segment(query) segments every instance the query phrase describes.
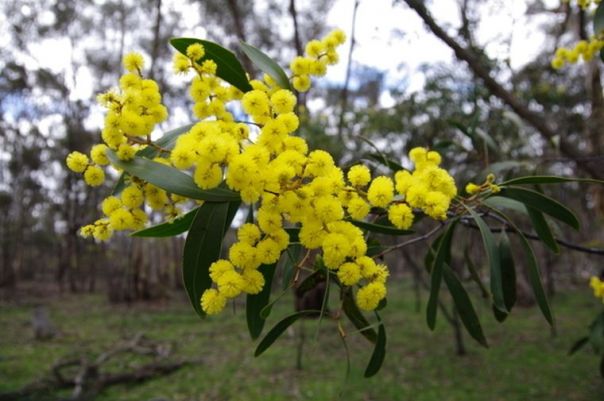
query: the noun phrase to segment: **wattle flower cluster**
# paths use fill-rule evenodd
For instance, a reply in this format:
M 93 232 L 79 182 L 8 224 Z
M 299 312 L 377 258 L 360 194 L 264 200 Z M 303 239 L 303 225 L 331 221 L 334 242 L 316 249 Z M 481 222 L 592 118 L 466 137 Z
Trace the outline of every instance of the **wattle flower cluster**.
M 598 36 L 594 36 L 588 41 L 582 40 L 577 43 L 573 49 L 570 49 L 562 47 L 557 49 L 554 57 L 551 62 L 552 69 L 561 69 L 566 63 L 571 64 L 575 64 L 581 59 L 586 62 L 591 61 L 595 55 L 599 53 L 602 48 L 604 48 L 604 41 L 602 37 L 602 33 L 599 33 Z
M 592 276 L 590 279 L 590 286 L 593 290 L 594 294 L 595 297 L 602 300 L 603 304 L 604 302 L 604 283 L 601 279 L 596 276 Z
M 230 247 L 227 258 L 218 260 L 209 267 L 213 287 L 205 291 L 200 300 L 202 308 L 208 314 L 219 313 L 229 300 L 243 293 L 257 294 L 265 285 L 259 266 L 276 263 L 291 241 L 285 227 L 299 227 L 299 242 L 308 250 L 319 249 L 325 266 L 333 272 L 342 285 L 354 287 L 358 306 L 364 310 L 374 310 L 385 297 L 388 267 L 367 256 L 367 244 L 362 230 L 353 224 L 354 220 L 363 220 L 372 212 L 386 215 L 391 223 L 399 229 L 409 229 L 413 223 L 415 213 L 422 212 L 435 219 L 445 219 L 451 200 L 458 193 L 455 184 L 448 172 L 439 167 L 441 156 L 424 148 L 413 148 L 408 155 L 416 168 L 412 171 L 400 170 L 393 178 L 383 175 L 372 178 L 369 167 L 359 164 L 351 167 L 346 173 L 336 165 L 331 155 L 323 150 L 310 151 L 304 138 L 293 136 L 299 125 L 294 92 L 279 87 L 270 77 L 250 82 L 254 89 L 244 94 L 215 76 L 216 64 L 211 60 L 200 61 L 206 52 L 200 43 L 187 48 L 186 54 L 174 57 L 174 70 L 180 73 L 195 72 L 189 92 L 195 103 L 193 112 L 201 121 L 179 137 L 171 150 L 160 149 L 160 156 L 154 160 L 190 173 L 196 185 L 207 190 L 223 185 L 239 193 L 243 203 L 256 205 L 255 222 L 243 224 L 237 232 L 237 241 Z M 112 148 L 120 159 L 132 159 L 139 145 L 153 146 L 149 136 L 155 124 L 167 116 L 155 84 L 141 78 L 142 60 L 129 54 L 124 63 L 130 72 L 120 79 L 121 93 L 111 92 L 101 96 L 101 102 L 109 109 L 102 137 L 105 143 L 92 157 L 94 162 L 107 164 L 106 148 Z M 188 200 L 164 191 L 136 177 L 130 177 L 128 184 L 119 196 L 110 196 L 102 202 L 103 218 L 82 228 L 83 235 L 106 241 L 115 230 L 134 230 L 142 228 L 148 220 L 144 205 L 172 216 L 180 213 L 176 205 Z M 337 62 L 336 47 L 345 40 L 342 31 L 334 31 L 321 40 L 309 42 L 305 56 L 292 61 L 290 81 L 297 91 L 309 90 L 311 75 L 323 75 L 327 65 Z M 92 166 L 86 156 L 73 153 L 66 160 L 72 170 L 86 173 Z M 226 108 L 226 103 L 238 100 L 251 121 L 239 122 Z
M 585 10 L 589 9 L 592 5 L 597 5 L 601 3 L 601 0 L 576 0 L 577 6 Z M 566 3 L 570 3 L 570 0 L 564 0 L 561 2 Z

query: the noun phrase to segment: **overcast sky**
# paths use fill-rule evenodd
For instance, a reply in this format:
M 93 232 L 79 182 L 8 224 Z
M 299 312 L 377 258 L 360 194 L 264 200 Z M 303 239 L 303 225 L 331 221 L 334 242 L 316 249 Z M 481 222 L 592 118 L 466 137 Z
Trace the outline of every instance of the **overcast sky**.
M 392 84 L 405 79 L 409 85 L 407 90 L 414 91 L 421 89 L 423 82 L 423 75 L 419 70 L 420 64 L 452 60 L 453 55 L 449 48 L 425 29 L 421 20 L 414 12 L 404 5 L 393 7 L 391 0 L 362 0 L 358 11 L 356 28 L 357 46 L 354 52 L 353 60 L 388 72 L 388 82 Z M 526 4 L 524 0 L 503 1 L 499 0 L 490 0 L 482 9 L 480 23 L 475 35 L 480 45 L 487 45 L 486 49 L 491 57 L 504 59 L 510 57 L 511 67 L 516 69 L 532 60 L 542 47 L 544 38 L 538 27 L 544 18 L 525 17 Z M 456 0 L 434 0 L 429 7 L 434 17 L 441 26 L 458 27 L 460 23 L 458 4 Z M 354 2 L 350 0 L 337 0 L 328 17 L 328 23 L 332 26 L 339 26 L 350 33 Z M 330 79 L 344 81 L 347 52 L 344 52 L 342 61 L 329 75 Z M 560 0 L 545 0 L 548 6 L 554 7 Z

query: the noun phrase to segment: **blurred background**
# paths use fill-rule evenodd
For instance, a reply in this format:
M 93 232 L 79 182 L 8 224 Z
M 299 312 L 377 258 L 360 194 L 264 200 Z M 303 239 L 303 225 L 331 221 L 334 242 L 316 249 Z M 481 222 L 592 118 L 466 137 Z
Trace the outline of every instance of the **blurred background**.
M 409 168 L 405 153 L 415 145 L 439 150 L 461 189 L 467 181 L 482 182 L 489 171 L 501 178 L 533 174 L 550 174 L 604 179 L 604 99 L 602 94 L 601 65 L 596 62 L 553 70 L 549 64 L 557 46 L 570 46 L 591 34 L 591 14 L 570 3 L 553 0 L 437 0 L 430 1 L 342 0 L 144 0 L 82 0 L 74 1 L 0 0 L 0 23 L 0 400 L 104 400 L 334 400 L 604 400 L 604 387 L 589 349 L 569 358 L 566 353 L 602 306 L 589 292 L 588 279 L 604 270 L 604 191 L 600 185 L 568 184 L 546 189 L 549 194 L 575 210 L 583 225 L 578 233 L 554 226 L 557 235 L 575 247 L 554 255 L 535 242 L 547 291 L 552 300 L 559 325 L 552 331 L 534 306 L 526 275 L 517 277 L 521 306 L 503 326 L 492 319 L 488 305 L 478 305 L 492 349 L 480 349 L 462 332 L 457 314 L 444 296 L 436 332 L 430 332 L 424 322 L 427 276 L 423 268 L 426 244 L 412 246 L 388 260 L 393 276 L 385 318 L 389 328 L 388 356 L 382 372 L 370 381 L 360 377 L 371 351 L 360 336 L 350 336 L 351 372 L 346 376 L 346 356 L 332 323 L 308 321 L 291 330 L 258 360 L 253 358 L 254 343 L 247 338 L 243 303 L 217 318 L 198 320 L 182 289 L 180 261 L 184 238 L 142 239 L 117 234 L 108 244 L 79 238 L 78 229 L 99 216 L 99 204 L 113 184 L 91 189 L 63 166 L 66 155 L 75 150 L 86 152 L 99 138 L 103 115 L 94 95 L 117 85 L 124 53 L 139 50 L 148 62 L 146 75 L 157 80 L 172 117 L 160 127 L 163 132 L 193 121 L 186 79 L 172 74 L 170 38 L 178 36 L 206 38 L 236 51 L 240 39 L 265 51 L 285 67 L 307 42 L 338 26 L 349 35 L 338 64 L 302 99 L 306 107 L 299 132 L 313 148 L 327 149 L 344 166 L 361 159 L 377 171 L 376 150 Z M 470 254 L 480 275 L 487 274 L 486 261 L 471 234 L 453 248 L 459 255 Z M 293 295 L 289 291 L 272 315 L 283 316 L 293 311 Z M 241 55 L 245 69 L 255 76 L 259 72 Z

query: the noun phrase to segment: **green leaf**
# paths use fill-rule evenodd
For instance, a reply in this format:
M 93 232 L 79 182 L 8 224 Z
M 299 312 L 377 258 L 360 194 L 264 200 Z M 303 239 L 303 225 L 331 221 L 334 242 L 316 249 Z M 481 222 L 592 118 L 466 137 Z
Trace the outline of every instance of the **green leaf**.
M 518 187 L 503 187 L 499 193 L 499 196 L 501 196 L 517 200 L 535 209 L 563 222 L 577 230 L 579 229 L 580 224 L 573 212 L 563 205 L 555 200 L 539 192 L 529 189 Z
M 354 326 L 366 339 L 375 344 L 378 336 L 375 330 L 371 326 L 370 322 L 365 317 L 359 309 L 349 288 L 343 288 L 343 300 L 342 307 L 345 314 Z
M 365 156 L 365 157 L 373 160 L 387 167 L 393 171 L 395 172 L 400 170 L 404 170 L 403 166 L 399 163 L 391 159 L 380 153 L 370 153 Z
M 502 231 L 499 239 L 499 251 L 502 275 L 502 283 L 504 303 L 508 311 L 511 311 L 517 300 L 517 294 L 516 271 L 510 241 L 505 231 Z
M 134 237 L 165 237 L 174 236 L 182 233 L 188 231 L 195 216 L 199 208 L 195 208 L 187 213 L 180 216 L 171 221 L 166 222 L 144 229 L 129 234 Z
M 325 267 L 321 267 L 316 270 L 302 280 L 295 290 L 296 296 L 300 298 L 306 293 L 311 290 L 315 288 L 320 283 L 326 280 Z
M 604 184 L 604 181 L 595 179 L 583 178 L 564 177 L 556 176 L 527 176 L 521 177 L 513 178 L 504 182 L 499 185 L 506 186 L 511 185 L 534 184 L 553 184 L 571 182 L 585 183 L 600 184 Z
M 529 206 L 525 205 L 529 216 L 536 233 L 546 246 L 556 253 L 559 253 L 559 249 L 558 245 L 544 216 L 541 212 Z
M 594 35 L 599 35 L 604 29 L 604 3 L 600 3 L 597 8 L 594 15 L 593 25 L 594 31 Z
M 189 124 L 170 131 L 166 133 L 154 143 L 158 146 L 165 149 L 171 149 L 174 145 L 178 136 L 190 130 L 195 124 Z M 136 155 L 141 157 L 152 158 L 156 156 L 160 151 L 156 148 L 148 146 L 136 152 Z M 122 172 L 112 191 L 112 195 L 119 194 L 126 186 L 125 178 L 126 174 Z
M 174 168 L 150 160 L 145 158 L 137 157 L 130 161 L 121 161 L 112 150 L 108 150 L 107 155 L 113 165 L 124 170 L 128 173 L 144 180 L 168 192 L 189 198 L 211 202 L 236 201 L 240 199 L 237 193 L 225 188 L 216 188 L 209 190 L 201 190 L 194 182 L 192 177 Z
M 372 355 L 364 373 L 364 377 L 368 378 L 374 376 L 380 369 L 383 363 L 385 357 L 386 345 L 386 334 L 384 325 L 376 311 L 376 316 L 380 324 L 378 328 L 377 341 L 375 342 L 375 346 Z
M 568 355 L 572 355 L 584 347 L 589 341 L 589 337 L 585 336 L 576 341 L 570 349 Z
M 205 40 L 193 38 L 174 38 L 170 40 L 171 45 L 182 54 L 186 55 L 186 50 L 189 45 L 196 43 L 202 44 L 205 50 L 205 55 L 201 59 L 197 60 L 197 64 L 209 59 L 216 63 L 217 67 L 216 75 L 237 88 L 243 92 L 247 92 L 253 89 L 247 78 L 246 73 L 240 62 L 231 51 L 215 43 Z
M 480 344 L 487 348 L 488 348 L 488 344 L 483 332 L 478 316 L 474 308 L 470 298 L 465 289 L 451 268 L 445 264 L 443 268 L 443 278 L 450 292 L 462 322 L 469 334 Z
M 428 327 L 433 331 L 435 327 L 438 301 L 438 296 L 442 279 L 443 269 L 444 264 L 450 257 L 450 250 L 453 233 L 458 220 L 454 219 L 449 225 L 439 241 L 436 253 L 431 264 L 431 270 L 430 268 L 431 278 L 430 293 L 427 308 L 427 315 L 426 315 Z
M 283 70 L 273 59 L 255 47 L 248 44 L 242 41 L 239 44 L 243 51 L 252 62 L 262 71 L 266 73 L 273 78 L 273 79 L 281 88 L 291 90 L 290 82 L 286 74 Z
M 505 160 L 507 161 L 502 161 L 490 164 L 487 168 L 487 171 L 499 176 L 504 174 L 502 173 L 507 170 L 511 170 L 517 168 L 521 168 L 523 167 L 528 168 L 532 165 L 530 163 L 522 161 L 510 160 Z
M 498 153 L 500 149 L 495 142 L 491 136 L 486 132 L 480 128 L 475 128 L 475 132 L 479 138 L 480 137 L 490 149 Z
M 281 261 L 282 283 L 282 288 L 284 289 L 289 287 L 292 282 L 295 269 L 293 268 L 300 262 L 304 248 L 304 247 L 299 244 L 290 244 L 285 252 L 285 257 L 283 257 Z
M 252 339 L 258 338 L 262 331 L 265 323 L 265 317 L 262 317 L 260 314 L 263 309 L 268 303 L 270 298 L 273 278 L 276 268 L 276 263 L 269 265 L 263 265 L 258 268 L 264 277 L 265 283 L 261 292 L 257 294 L 248 294 L 246 298 L 246 317 L 248 330 Z
M 172 149 L 174 146 L 179 136 L 190 131 L 195 124 L 194 123 L 185 125 L 167 132 L 161 137 L 158 140 L 154 141 L 154 144 L 161 148 L 166 149 Z M 136 153 L 137 157 L 138 156 L 149 158 L 153 158 L 160 153 L 159 149 L 151 146 L 147 146 Z
M 189 230 L 185 243 L 183 253 L 183 273 L 184 285 L 194 308 L 201 317 L 206 315 L 201 308 L 200 301 L 201 296 L 205 290 L 211 287 L 211 280 L 209 274 L 209 266 L 220 257 L 225 228 L 228 224 L 229 204 L 225 203 L 207 203 L 201 206 L 197 212 Z
M 285 230 L 288 234 L 289 235 L 290 243 L 297 242 L 299 242 L 299 236 L 300 228 L 296 227 L 292 227 L 294 228 L 285 228 Z
M 398 236 L 409 235 L 415 232 L 410 230 L 405 230 L 399 229 L 393 226 L 384 225 L 380 224 L 375 224 L 353 219 L 345 219 L 349 222 L 358 227 L 366 230 L 372 232 L 384 234 L 389 235 Z
M 502 273 L 500 253 L 494 237 L 491 230 L 483 219 L 470 207 L 466 207 L 471 216 L 475 221 L 480 231 L 490 268 L 490 282 L 491 292 L 493 296 L 493 300 L 495 307 L 504 313 L 509 313 L 505 305 Z
M 554 325 L 554 321 L 540 276 L 537 260 L 531 247 L 526 237 L 517 230 L 521 240 L 521 243 L 528 258 L 528 272 L 529 280 L 539 306 L 546 320 L 552 325 Z
M 265 336 L 258 345 L 253 356 L 258 357 L 263 353 L 282 335 L 285 330 L 299 319 L 305 316 L 316 316 L 322 313 L 318 310 L 307 310 L 303 311 L 297 312 L 286 317 L 277 323 Z
M 589 339 L 590 342 L 598 354 L 604 352 L 604 312 L 602 312 L 595 319 L 590 326 Z
M 511 199 L 499 196 L 490 196 L 482 201 L 485 205 L 491 208 L 500 209 L 507 209 L 512 210 L 519 213 L 525 214 L 527 213 L 526 206 L 521 202 Z
M 465 264 L 469 271 L 471 279 L 476 282 L 480 289 L 483 298 L 490 298 L 490 293 L 482 281 L 474 263 L 473 262 L 470 257 L 468 247 L 466 247 L 464 251 L 464 258 Z
M 543 315 L 548 322 L 553 326 L 554 324 L 554 320 L 544 288 L 541 279 L 537 260 L 530 244 L 520 229 L 503 213 L 495 209 L 490 209 L 505 219 L 517 234 L 526 257 L 528 278 L 536 300 Z

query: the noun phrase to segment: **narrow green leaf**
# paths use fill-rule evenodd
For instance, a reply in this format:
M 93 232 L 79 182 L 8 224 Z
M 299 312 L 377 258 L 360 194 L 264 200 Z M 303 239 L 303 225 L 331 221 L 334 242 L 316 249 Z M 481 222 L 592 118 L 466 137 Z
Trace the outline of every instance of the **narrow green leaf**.
M 375 346 L 372 355 L 364 373 L 364 377 L 368 378 L 374 376 L 380 369 L 382 365 L 385 358 L 386 348 L 386 334 L 384 324 L 376 311 L 376 316 L 380 324 L 378 328 L 377 341 L 375 342 Z
M 600 3 L 597 8 L 595 12 L 593 22 L 594 33 L 597 37 L 604 29 L 604 3 Z
M 206 203 L 199 208 L 192 223 L 184 245 L 183 256 L 183 275 L 184 285 L 194 309 L 201 317 L 206 315 L 201 308 L 200 301 L 201 296 L 205 290 L 211 287 L 211 280 L 209 274 L 209 266 L 219 258 L 228 217 L 229 203 Z
M 595 319 L 590 326 L 589 339 L 592 346 L 593 346 L 597 353 L 602 353 L 604 350 L 604 312 L 602 312 Z
M 490 297 L 490 293 L 482 281 L 478 272 L 475 265 L 471 259 L 469 253 L 469 249 L 466 247 L 464 251 L 464 258 L 465 264 L 469 271 L 471 279 L 476 282 L 479 287 L 481 291 L 482 297 L 486 299 Z
M 445 262 L 449 259 L 451 243 L 454 229 L 458 221 L 456 218 L 449 225 L 438 243 L 438 247 L 432 263 L 430 274 L 431 274 L 431 278 L 430 293 L 427 308 L 427 315 L 426 315 L 428 327 L 433 331 L 435 327 L 438 301 L 438 296 L 442 279 L 443 269 Z
M 499 250 L 491 230 L 483 219 L 470 207 L 466 207 L 471 216 L 475 221 L 480 231 L 490 268 L 490 282 L 491 292 L 493 296 L 493 300 L 495 307 L 504 313 L 509 313 L 505 305 L 502 278 L 501 262 Z
M 505 231 L 502 231 L 499 238 L 499 252 L 501 264 L 502 278 L 502 283 L 504 303 L 508 311 L 511 311 L 516 302 L 517 298 L 516 270 L 514 261 L 510 241 Z
M 499 196 L 490 196 L 482 201 L 482 203 L 491 208 L 500 209 L 507 209 L 512 210 L 519 213 L 526 214 L 527 212 L 525 205 L 521 202 L 512 199 Z
M 257 357 L 266 351 L 285 331 L 290 326 L 294 323 L 300 318 L 307 316 L 317 316 L 321 312 L 318 310 L 307 310 L 303 311 L 297 312 L 286 317 L 277 323 L 265 336 L 258 345 L 253 356 Z
M 464 326 L 472 338 L 485 347 L 488 348 L 488 344 L 483 332 L 478 316 L 474 308 L 471 300 L 465 289 L 451 268 L 445 264 L 443 268 L 443 278 L 450 292 L 462 322 Z
M 491 136 L 485 131 L 480 128 L 476 128 L 475 131 L 476 135 L 481 138 L 489 148 L 495 152 L 499 152 L 500 149 L 495 142 Z
M 380 224 L 375 224 L 353 219 L 348 219 L 346 220 L 358 227 L 366 230 L 372 232 L 389 235 L 398 236 L 409 235 L 415 232 L 410 230 L 405 230 L 399 229 L 393 226 L 384 225 Z
M 177 137 L 184 133 L 189 131 L 195 124 L 189 124 L 167 132 L 160 138 L 154 142 L 156 145 L 164 149 L 171 149 L 174 145 Z M 138 156 L 149 158 L 153 158 L 159 153 L 159 149 L 149 146 L 148 146 L 136 152 L 137 157 Z M 126 174 L 122 172 L 112 191 L 112 195 L 118 194 L 125 188 L 126 184 L 125 177 L 126 179 Z
M 290 82 L 286 74 L 283 70 L 273 59 L 257 48 L 242 41 L 239 44 L 243 51 L 252 62 L 261 70 L 273 78 L 273 79 L 281 88 L 291 90 Z
M 359 309 L 349 288 L 343 288 L 342 291 L 343 300 L 342 307 L 345 314 L 351 322 L 360 332 L 366 339 L 375 344 L 378 336 L 376 332 L 371 326 L 370 322 L 365 317 Z
M 192 177 L 174 168 L 150 160 L 145 158 L 137 157 L 130 161 L 123 161 L 118 158 L 113 151 L 109 150 L 107 153 L 108 157 L 113 165 L 122 169 L 127 172 L 171 193 L 187 197 L 192 199 L 203 200 L 210 202 L 236 201 L 240 199 L 237 193 L 225 188 L 217 188 L 209 190 L 201 190 L 194 182 Z
M 311 290 L 317 287 L 318 284 L 326 280 L 325 268 L 319 268 L 309 275 L 303 279 L 301 283 L 297 287 L 295 291 L 297 297 L 302 297 L 306 293 Z
M 553 184 L 571 182 L 585 183 L 600 184 L 604 184 L 604 181 L 595 179 L 583 178 L 564 177 L 556 176 L 527 176 L 523 177 L 519 177 L 513 178 L 504 182 L 499 185 L 506 186 L 511 185 L 534 184 Z
M 288 234 L 289 235 L 290 243 L 297 242 L 299 242 L 299 236 L 300 228 L 296 227 L 291 227 L 293 228 L 285 228 L 285 230 Z
M 505 219 L 517 234 L 526 257 L 527 267 L 529 282 L 538 305 L 545 319 L 553 326 L 554 324 L 554 320 L 542 282 L 537 260 L 530 244 L 522 232 L 513 222 L 510 218 L 500 211 L 494 209 L 490 209 Z
M 270 297 L 273 277 L 276 269 L 276 263 L 269 265 L 263 265 L 258 268 L 264 277 L 265 283 L 261 292 L 257 294 L 248 294 L 246 298 L 246 317 L 248 330 L 252 339 L 256 339 L 262 332 L 265 322 L 265 318 L 260 315 L 263 308 L 268 304 Z
M 285 253 L 285 257 L 282 257 L 280 269 L 282 273 L 282 288 L 284 289 L 290 287 L 292 282 L 295 269 L 294 268 L 301 259 L 304 247 L 299 244 L 290 244 L 284 253 Z
M 487 171 L 493 173 L 498 176 L 503 175 L 505 171 L 510 170 L 517 168 L 527 168 L 527 169 L 531 167 L 531 163 L 524 161 L 508 160 L 497 162 L 491 164 L 487 167 Z
M 558 245 L 550 228 L 543 214 L 539 211 L 529 206 L 525 205 L 534 229 L 537 234 L 544 244 L 554 252 L 559 254 L 559 249 Z
M 589 341 L 589 337 L 585 336 L 576 341 L 570 349 L 568 355 L 572 355 L 584 347 Z
M 186 50 L 189 45 L 196 43 L 202 44 L 205 50 L 205 56 L 196 61 L 199 63 L 209 59 L 213 60 L 217 66 L 216 75 L 237 88 L 243 92 L 247 92 L 253 89 L 247 78 L 244 68 L 234 54 L 229 50 L 213 42 L 194 38 L 174 38 L 170 40 L 171 45 L 182 54 L 186 55 Z
M 368 238 L 367 239 L 367 250 L 366 255 L 370 257 L 373 257 L 383 252 L 386 248 L 386 247 L 382 245 L 380 241 L 379 241 L 374 238 L 370 237 Z
M 130 235 L 134 237 L 165 237 L 174 236 L 182 233 L 188 231 L 195 216 L 199 208 L 195 208 L 187 213 L 180 216 L 171 221 L 166 222 L 131 233 Z
M 370 153 L 366 155 L 366 157 L 367 158 L 374 160 L 395 172 L 400 170 L 404 170 L 403 166 L 399 163 L 393 160 L 388 158 L 384 155 L 380 153 Z
M 180 127 L 167 132 L 161 137 L 158 140 L 154 141 L 155 145 L 163 149 L 172 149 L 174 146 L 179 136 L 190 131 L 195 124 L 191 123 Z M 156 147 L 148 146 L 136 152 L 136 155 L 141 157 L 152 158 L 158 155 L 161 152 Z
M 535 209 L 563 222 L 577 230 L 579 229 L 580 224 L 573 212 L 563 205 L 555 200 L 539 192 L 529 189 L 518 187 L 503 187 L 498 195 L 501 196 L 517 200 Z

